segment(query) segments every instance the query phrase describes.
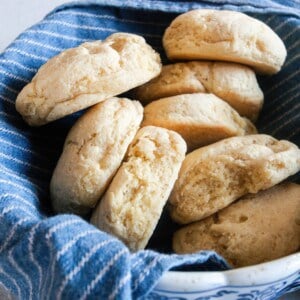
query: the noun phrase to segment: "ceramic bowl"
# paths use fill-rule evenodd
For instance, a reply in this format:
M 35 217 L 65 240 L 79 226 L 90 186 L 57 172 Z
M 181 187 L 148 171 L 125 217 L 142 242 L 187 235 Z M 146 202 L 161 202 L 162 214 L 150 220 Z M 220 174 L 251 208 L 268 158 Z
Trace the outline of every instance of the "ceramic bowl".
M 266 300 L 275 299 L 286 293 L 294 291 L 300 287 L 300 252 L 273 261 L 252 266 L 217 272 L 187 272 L 169 271 L 163 276 L 153 291 L 153 295 L 160 299 L 185 300 L 208 300 L 212 299 L 237 300 L 266 299 Z

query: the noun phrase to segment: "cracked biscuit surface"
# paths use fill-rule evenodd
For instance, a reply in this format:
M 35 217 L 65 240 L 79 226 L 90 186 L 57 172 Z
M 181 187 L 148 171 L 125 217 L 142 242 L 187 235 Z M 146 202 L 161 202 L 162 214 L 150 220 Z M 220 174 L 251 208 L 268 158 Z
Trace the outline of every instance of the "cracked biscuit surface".
M 80 110 L 122 93 L 146 82 L 159 74 L 161 70 L 161 63 L 159 55 L 146 43 L 143 37 L 137 35 L 125 33 L 114 33 L 103 41 L 87 42 L 75 48 L 68 49 L 51 59 L 39 69 L 37 73 L 29 84 L 25 86 L 18 96 L 16 102 L 16 109 L 23 117 L 26 122 L 32 126 L 39 126 L 63 117 L 72 113 Z
M 210 60 L 218 60 L 236 62 L 251 66 L 260 73 L 271 74 L 277 73 L 281 68 L 285 60 L 287 52 L 285 47 L 282 41 L 279 37 L 269 26 L 258 20 L 239 12 L 222 10 L 196 9 L 180 15 L 175 19 L 166 30 L 163 37 L 163 44 L 169 59 L 174 60 L 197 60 L 201 59 Z
M 122 240 L 132 251 L 136 251 L 145 247 L 153 232 L 175 181 L 186 151 L 186 145 L 183 139 L 175 132 L 162 128 L 151 126 L 147 126 L 139 130 L 128 150 L 125 160 L 116 174 L 107 191 L 94 211 L 90 222 L 105 232 L 113 234 Z
M 66 139 L 62 153 L 53 174 L 50 185 L 50 191 L 52 204 L 56 212 L 74 213 L 81 215 L 85 215 L 95 206 L 122 162 L 128 146 L 133 139 L 139 127 L 143 117 L 143 108 L 139 102 L 130 100 L 125 98 L 111 98 L 100 103 L 92 107 L 79 119 L 71 129 Z
M 254 71 L 250 68 L 246 66 L 234 63 L 216 62 L 192 61 L 193 62 L 177 63 L 163 66 L 161 74 L 147 83 L 135 89 L 134 92 L 135 99 L 137 99 L 144 103 L 148 103 L 153 100 L 182 94 L 201 93 L 210 93 L 214 94 L 232 106 L 239 114 L 248 118 L 253 121 L 256 120 L 263 104 L 263 94 L 258 84 Z
M 202 148 L 196 150 L 187 155 L 183 163 L 169 200 L 171 217 L 178 223 L 187 224 L 204 218 L 227 206 L 231 203 L 247 193 L 256 193 L 261 190 L 269 188 L 296 173 L 300 170 L 300 150 L 296 145 L 284 140 L 279 141 L 268 135 L 259 134 L 255 135 L 242 136 L 229 138 Z
M 245 196 L 238 201 L 218 212 L 214 215 L 203 220 L 186 226 L 176 232 L 173 238 L 173 248 L 175 252 L 183 254 L 197 252 L 201 250 L 214 250 L 224 257 L 231 264 L 235 267 L 241 267 L 256 264 L 275 259 L 288 255 L 298 250 L 300 246 L 300 185 L 292 183 L 284 183 L 253 195 L 249 195 Z
M 165 98 L 152 102 L 145 107 L 144 112 L 144 118 L 142 126 L 152 125 L 166 128 L 178 132 L 185 139 L 189 151 L 193 150 L 202 146 L 207 145 L 228 137 L 242 135 L 253 134 L 257 132 L 255 126 L 247 119 L 242 117 L 231 107 L 228 104 L 212 94 L 194 93 L 196 94 L 189 94 L 181 95 Z

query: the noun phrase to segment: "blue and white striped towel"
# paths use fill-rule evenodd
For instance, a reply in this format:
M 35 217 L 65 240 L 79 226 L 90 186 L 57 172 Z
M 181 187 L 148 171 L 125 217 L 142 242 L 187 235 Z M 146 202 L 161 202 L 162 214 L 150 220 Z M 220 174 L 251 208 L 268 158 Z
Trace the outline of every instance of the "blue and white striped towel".
M 162 53 L 161 37 L 165 28 L 177 14 L 191 9 L 202 7 L 243 11 L 266 22 L 276 31 L 286 44 L 288 51 L 288 57 L 283 70 L 275 76 L 259 78 L 266 97 L 265 105 L 259 124 L 259 129 L 264 132 L 293 141 L 299 145 L 300 119 L 299 53 L 300 15 L 299 2 L 290 0 L 281 1 L 237 0 L 178 1 L 105 0 L 79 2 L 62 6 L 51 13 L 43 20 L 20 35 L 0 56 L 0 146 L 0 284 L 12 293 L 13 298 L 21 299 L 127 299 L 151 296 L 151 290 L 164 272 L 173 267 L 188 264 L 197 264 L 199 270 L 211 267 L 222 269 L 226 268 L 226 264 L 212 252 L 202 252 L 198 254 L 185 256 L 162 254 L 148 250 L 131 254 L 120 241 L 97 230 L 82 219 L 73 215 L 63 215 L 53 216 L 50 208 L 48 187 L 51 173 L 59 156 L 66 133 L 79 113 L 40 128 L 29 128 L 15 111 L 14 103 L 17 95 L 24 85 L 29 82 L 40 66 L 50 58 L 66 48 L 74 47 L 85 41 L 104 38 L 113 32 L 122 31 L 142 34 L 152 46 Z

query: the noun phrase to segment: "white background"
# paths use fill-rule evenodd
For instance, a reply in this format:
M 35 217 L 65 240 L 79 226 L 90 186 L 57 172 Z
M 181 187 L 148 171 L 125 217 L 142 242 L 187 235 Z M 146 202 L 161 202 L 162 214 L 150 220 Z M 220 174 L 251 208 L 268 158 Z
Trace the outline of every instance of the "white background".
M 2 52 L 22 31 L 36 23 L 40 20 L 49 12 L 55 7 L 64 3 L 71 2 L 66 0 L 0 0 L 0 26 L 1 30 L 0 35 L 0 52 Z M 293 296 L 286 296 L 281 299 L 283 300 L 300 300 L 300 292 Z M 0 287 L 0 297 L 1 295 L 1 285 Z
M 64 3 L 71 2 L 66 0 L 0 0 L 0 53 L 25 29 L 31 26 L 39 21 L 49 12 L 54 8 Z

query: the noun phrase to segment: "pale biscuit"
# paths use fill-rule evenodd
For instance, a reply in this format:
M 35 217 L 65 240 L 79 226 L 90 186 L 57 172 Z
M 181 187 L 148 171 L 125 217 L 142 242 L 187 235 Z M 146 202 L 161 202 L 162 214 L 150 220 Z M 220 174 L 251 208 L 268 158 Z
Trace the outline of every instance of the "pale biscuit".
M 183 14 L 174 19 L 170 26 L 166 30 L 163 37 L 163 44 L 169 59 L 174 60 L 197 60 L 201 59 L 229 61 L 236 62 L 248 65 L 252 67 L 260 73 L 273 74 L 278 72 L 281 68 L 285 60 L 287 52 L 285 47 L 282 41 L 279 37 L 269 26 L 258 20 L 239 12 L 222 10 L 222 11 L 203 9 L 196 9 Z
M 139 87 L 134 90 L 134 97 L 144 103 L 149 103 L 150 101 L 181 94 L 200 93 L 213 93 L 232 106 L 239 114 L 248 118 L 254 121 L 256 120 L 263 104 L 263 94 L 258 84 L 254 71 L 250 68 L 246 66 L 234 63 L 194 61 L 193 62 L 179 63 L 167 65 L 163 66 L 160 75 L 156 77 L 149 82 Z
M 75 48 L 69 49 L 52 58 L 44 65 L 39 70 L 31 82 L 27 84 L 18 96 L 16 102 L 16 109 L 23 117 L 28 124 L 34 126 L 38 126 L 55 120 L 95 104 L 131 89 L 148 81 L 159 74 L 161 70 L 161 63 L 159 55 L 145 42 L 144 38 L 137 35 L 125 33 L 117 33 L 110 36 L 103 41 L 98 41 L 85 43 Z
M 228 104 L 212 94 L 206 94 L 198 93 L 196 94 L 188 94 L 175 96 L 154 101 L 147 105 L 144 110 L 144 119 L 142 126 L 152 125 L 167 128 L 179 132 L 186 142 L 189 151 L 215 142 L 228 137 L 257 133 L 255 126 L 247 119 L 242 117 L 231 107 Z
M 300 185 L 290 183 L 286 183 L 271 188 L 254 195 L 249 195 L 244 197 L 237 202 L 232 204 L 214 215 L 203 220 L 184 227 L 175 233 L 173 239 L 173 248 L 176 253 L 190 253 L 197 252 L 201 250 L 214 250 L 224 257 L 231 264 L 236 267 L 241 267 L 264 262 L 279 258 L 297 251 L 300 247 Z
M 86 214 L 95 206 L 122 162 L 128 147 L 135 135 L 143 118 L 143 108 L 139 102 L 130 100 L 125 98 L 112 98 L 96 105 L 89 109 L 75 124 L 70 131 L 66 139 L 63 151 L 55 169 L 51 180 L 50 189 L 52 203 L 55 211 L 60 212 L 70 212 L 82 215 Z
M 247 193 L 256 193 L 260 190 L 269 188 L 300 170 L 300 151 L 296 145 L 284 140 L 279 141 L 267 135 L 261 134 L 235 137 L 229 138 L 216 143 L 196 150 L 187 155 L 184 161 L 170 198 L 170 210 L 172 218 L 177 222 L 185 224 L 202 219 L 220 210 Z
M 101 201 L 92 216 L 91 222 L 102 230 L 112 234 L 123 240 L 132 251 L 136 251 L 145 247 L 152 234 L 176 179 L 186 151 L 186 145 L 183 139 L 176 133 L 163 128 L 148 126 L 139 130 L 134 140 L 129 148 L 125 161 L 121 166 Z

